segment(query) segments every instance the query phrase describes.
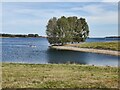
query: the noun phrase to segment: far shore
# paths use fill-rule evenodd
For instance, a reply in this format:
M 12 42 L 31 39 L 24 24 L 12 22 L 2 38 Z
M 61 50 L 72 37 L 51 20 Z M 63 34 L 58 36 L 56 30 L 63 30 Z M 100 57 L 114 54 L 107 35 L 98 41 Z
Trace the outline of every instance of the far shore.
M 44 37 L 43 35 L 43 37 L 41 36 L 42 37 L 0 37 L 1 38 L 46 38 L 48 37 Z
M 69 50 L 76 51 L 87 52 L 96 53 L 105 54 L 117 56 L 120 56 L 120 52 L 119 51 L 109 50 L 96 49 L 88 48 L 81 48 L 69 46 L 50 46 L 50 48 L 58 50 Z

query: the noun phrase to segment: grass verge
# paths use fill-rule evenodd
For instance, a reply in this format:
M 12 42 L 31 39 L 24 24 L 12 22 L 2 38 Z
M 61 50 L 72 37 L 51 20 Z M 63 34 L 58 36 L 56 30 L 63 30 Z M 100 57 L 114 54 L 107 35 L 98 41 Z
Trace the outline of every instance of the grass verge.
M 118 86 L 118 69 L 117 67 L 113 67 L 91 66 L 75 64 L 23 64 L 7 63 L 3 63 L 2 66 L 2 87 L 5 88 L 117 88 Z
M 117 46 L 120 45 L 120 42 L 87 42 L 85 43 L 79 44 L 75 44 L 65 45 L 68 46 L 72 46 L 82 48 L 88 48 L 99 49 L 112 50 L 120 51 L 120 48 Z

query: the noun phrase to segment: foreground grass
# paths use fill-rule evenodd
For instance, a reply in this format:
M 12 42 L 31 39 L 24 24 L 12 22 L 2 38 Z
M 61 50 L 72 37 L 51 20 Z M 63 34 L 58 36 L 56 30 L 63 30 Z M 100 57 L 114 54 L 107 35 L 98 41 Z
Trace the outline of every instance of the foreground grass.
M 117 67 L 106 67 L 90 66 L 75 64 L 37 64 L 21 64 L 3 63 L 2 68 L 2 87 L 5 88 L 117 88 L 118 84 L 118 71 Z
M 72 44 L 67 46 L 73 46 L 81 48 L 88 48 L 99 49 L 112 50 L 120 51 L 120 48 L 117 46 L 120 45 L 120 42 L 116 42 L 118 41 L 114 42 L 92 42 L 79 44 Z

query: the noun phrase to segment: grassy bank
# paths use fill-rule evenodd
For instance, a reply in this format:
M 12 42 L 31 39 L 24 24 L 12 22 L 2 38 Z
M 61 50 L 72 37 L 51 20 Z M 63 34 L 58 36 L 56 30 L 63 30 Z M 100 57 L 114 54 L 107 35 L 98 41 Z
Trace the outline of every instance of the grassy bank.
M 118 71 L 117 67 L 107 67 L 95 66 L 91 66 L 75 64 L 37 64 L 15 64 L 3 63 L 2 68 L 2 87 L 4 88 L 8 87 L 9 88 L 117 88 L 118 84 Z
M 76 44 L 70 44 L 65 46 L 72 46 L 82 48 L 88 48 L 99 49 L 112 50 L 120 51 L 120 48 L 117 46 L 120 45 L 120 42 L 92 42 L 88 43 Z

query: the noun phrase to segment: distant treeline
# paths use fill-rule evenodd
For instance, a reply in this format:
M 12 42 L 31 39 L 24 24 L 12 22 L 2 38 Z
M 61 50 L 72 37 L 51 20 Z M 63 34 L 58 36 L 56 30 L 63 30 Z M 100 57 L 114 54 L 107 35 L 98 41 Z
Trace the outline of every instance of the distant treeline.
M 108 38 L 120 38 L 120 36 L 108 36 L 110 37 L 105 37 Z
M 38 34 L 30 34 L 26 35 L 18 34 L 0 34 L 0 37 L 41 37 L 43 36 L 39 36 Z

